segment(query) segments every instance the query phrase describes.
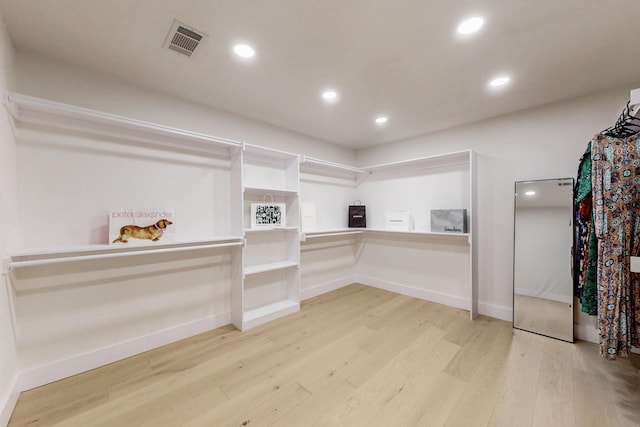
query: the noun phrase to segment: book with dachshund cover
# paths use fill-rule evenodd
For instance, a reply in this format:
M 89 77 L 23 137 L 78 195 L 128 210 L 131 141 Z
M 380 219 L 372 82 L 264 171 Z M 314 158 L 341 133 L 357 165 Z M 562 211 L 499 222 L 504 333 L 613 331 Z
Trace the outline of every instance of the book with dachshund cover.
M 137 208 L 133 209 L 114 209 L 109 212 L 109 244 L 114 245 L 121 245 L 125 244 L 132 245 L 151 245 L 175 242 L 175 209 L 171 208 Z

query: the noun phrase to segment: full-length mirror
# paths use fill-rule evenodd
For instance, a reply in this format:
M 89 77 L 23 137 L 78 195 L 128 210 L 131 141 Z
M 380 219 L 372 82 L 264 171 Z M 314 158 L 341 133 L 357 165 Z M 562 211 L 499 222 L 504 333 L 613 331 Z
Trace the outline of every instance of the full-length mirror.
M 573 342 L 573 289 L 571 271 L 571 250 L 573 243 L 573 198 L 572 194 L 573 178 L 515 182 L 514 278 L 513 327 L 563 340 Z

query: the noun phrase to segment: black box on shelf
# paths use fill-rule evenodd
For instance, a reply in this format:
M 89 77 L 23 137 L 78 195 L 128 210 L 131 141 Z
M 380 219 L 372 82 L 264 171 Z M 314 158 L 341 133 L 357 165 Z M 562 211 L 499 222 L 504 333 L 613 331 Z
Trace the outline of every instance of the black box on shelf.
M 357 204 L 355 205 L 349 205 L 349 209 L 348 226 L 351 228 L 366 228 L 366 209 L 365 205 L 361 204 Z

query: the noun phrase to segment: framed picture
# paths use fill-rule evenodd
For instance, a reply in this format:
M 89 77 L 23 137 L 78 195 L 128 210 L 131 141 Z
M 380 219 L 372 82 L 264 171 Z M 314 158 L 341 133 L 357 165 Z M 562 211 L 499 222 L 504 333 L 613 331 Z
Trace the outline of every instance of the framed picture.
M 286 204 L 282 203 L 251 203 L 251 228 L 265 228 L 284 227 L 286 224 Z

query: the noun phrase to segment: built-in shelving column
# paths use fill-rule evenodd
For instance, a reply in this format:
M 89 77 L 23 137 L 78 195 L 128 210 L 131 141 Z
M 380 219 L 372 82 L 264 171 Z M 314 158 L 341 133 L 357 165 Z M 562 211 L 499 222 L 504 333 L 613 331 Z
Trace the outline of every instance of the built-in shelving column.
M 243 260 L 242 303 L 242 321 L 239 327 L 244 330 L 300 310 L 299 286 L 299 269 L 300 255 L 299 232 L 299 157 L 294 154 L 247 145 L 243 148 L 242 177 L 243 211 L 242 215 L 245 241 Z M 284 206 L 284 222 L 274 225 L 252 224 L 252 204 L 279 204 Z

